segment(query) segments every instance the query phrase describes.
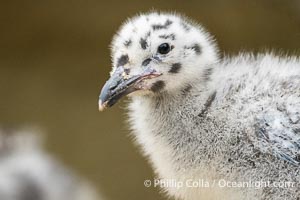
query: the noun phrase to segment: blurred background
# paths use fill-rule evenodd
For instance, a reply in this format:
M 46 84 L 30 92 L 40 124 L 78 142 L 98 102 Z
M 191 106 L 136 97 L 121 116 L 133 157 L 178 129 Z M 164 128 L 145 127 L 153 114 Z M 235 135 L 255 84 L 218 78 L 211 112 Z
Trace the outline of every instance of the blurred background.
M 206 0 L 175 1 L 167 0 L 161 1 L 157 0 L 147 1 L 135 0 L 131 1 L 113 0 L 108 1 L 94 0 L 81 0 L 63 1 L 53 0 L 35 1 L 31 0 L 23 1 L 8 1 L 0 0 L 0 126 L 18 127 L 31 125 L 40 127 L 47 135 L 46 149 L 78 173 L 86 178 L 91 182 L 110 200 L 134 200 L 167 199 L 155 188 L 145 188 L 143 184 L 144 180 L 153 178 L 153 173 L 146 159 L 142 157 L 129 135 L 128 126 L 125 121 L 124 102 L 118 104 L 109 110 L 99 113 L 97 108 L 98 96 L 101 88 L 108 76 L 110 69 L 110 58 L 109 45 L 113 35 L 123 21 L 130 16 L 153 9 L 183 13 L 203 24 L 216 38 L 222 52 L 229 54 L 234 54 L 241 50 L 260 52 L 265 49 L 273 49 L 295 55 L 300 55 L 300 0 L 285 1 L 281 0 Z

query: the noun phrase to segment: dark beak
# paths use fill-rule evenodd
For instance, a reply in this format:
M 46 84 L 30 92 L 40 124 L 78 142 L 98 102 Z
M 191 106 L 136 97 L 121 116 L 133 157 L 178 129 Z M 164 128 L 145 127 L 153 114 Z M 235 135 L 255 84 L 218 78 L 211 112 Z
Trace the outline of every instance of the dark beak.
M 119 66 L 115 71 L 108 81 L 106 82 L 101 91 L 101 93 L 99 97 L 99 110 L 101 111 L 105 109 L 106 107 L 110 107 L 114 105 L 120 98 L 127 95 L 130 93 L 134 92 L 134 91 L 143 89 L 145 89 L 138 84 L 143 80 L 159 76 L 161 75 L 161 74 L 150 68 L 146 68 L 141 74 L 131 76 L 126 73 L 123 66 Z

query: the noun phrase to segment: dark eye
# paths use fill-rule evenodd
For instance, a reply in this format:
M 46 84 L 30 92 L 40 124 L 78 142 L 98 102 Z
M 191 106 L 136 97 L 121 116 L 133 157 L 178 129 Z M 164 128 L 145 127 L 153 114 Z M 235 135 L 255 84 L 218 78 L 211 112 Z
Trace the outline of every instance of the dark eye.
M 168 43 L 165 43 L 161 44 L 158 48 L 158 52 L 161 54 L 165 54 L 169 53 L 169 52 L 171 49 L 170 45 Z

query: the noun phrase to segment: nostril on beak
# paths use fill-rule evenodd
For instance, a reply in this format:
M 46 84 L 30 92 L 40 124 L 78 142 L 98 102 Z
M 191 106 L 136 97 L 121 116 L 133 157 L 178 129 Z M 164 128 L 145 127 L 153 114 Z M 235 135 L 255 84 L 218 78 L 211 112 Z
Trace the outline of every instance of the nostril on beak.
M 114 90 L 119 84 L 121 81 L 119 80 L 115 80 L 114 82 L 113 80 L 109 88 L 110 91 Z
M 117 87 L 117 85 L 113 85 L 115 86 L 112 86 L 108 89 L 113 90 Z

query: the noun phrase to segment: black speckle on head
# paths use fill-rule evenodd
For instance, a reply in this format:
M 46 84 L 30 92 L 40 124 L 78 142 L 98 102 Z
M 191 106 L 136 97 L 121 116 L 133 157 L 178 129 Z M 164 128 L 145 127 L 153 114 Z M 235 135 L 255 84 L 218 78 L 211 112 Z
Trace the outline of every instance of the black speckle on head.
M 142 66 L 147 66 L 151 61 L 151 59 L 149 58 L 147 59 L 146 59 L 142 62 Z
M 162 29 L 165 27 L 163 25 L 155 24 L 152 25 L 153 30 L 157 30 Z
M 151 90 L 154 92 L 158 92 L 162 90 L 165 86 L 165 82 L 161 80 L 156 82 L 152 85 Z
M 165 26 L 170 26 L 173 22 L 171 20 L 167 19 L 167 20 L 164 25 Z
M 202 50 L 199 44 L 195 43 L 197 44 L 193 44 L 192 46 L 186 46 L 185 49 L 190 49 L 194 50 L 197 55 L 200 55 L 202 52 Z
M 174 63 L 169 71 L 169 73 L 178 73 L 182 66 L 181 63 Z
M 171 33 L 173 34 L 164 35 L 160 35 L 159 38 L 166 39 L 176 40 L 175 39 L 175 34 Z
M 148 45 L 146 39 L 142 38 L 141 37 L 140 42 L 141 48 L 145 50 L 146 49 Z
M 201 54 L 202 50 L 199 44 L 194 44 L 191 48 L 197 53 L 195 54 L 199 54 L 197 55 Z
M 180 24 L 185 31 L 189 32 L 191 28 L 190 27 L 186 22 L 182 21 Z
M 128 41 L 127 39 L 124 43 L 125 46 L 128 47 L 132 44 L 132 40 L 130 38 Z
M 161 24 L 153 24 L 152 27 L 153 30 L 167 29 L 173 22 L 171 20 L 167 19 L 165 23 L 163 25 Z
M 118 59 L 117 63 L 117 67 L 122 66 L 123 66 L 128 63 L 129 59 L 128 55 L 123 55 Z

